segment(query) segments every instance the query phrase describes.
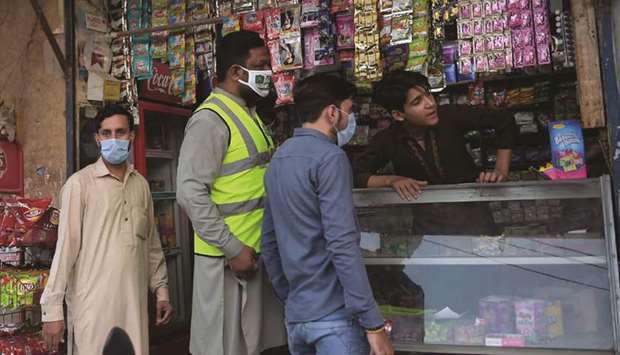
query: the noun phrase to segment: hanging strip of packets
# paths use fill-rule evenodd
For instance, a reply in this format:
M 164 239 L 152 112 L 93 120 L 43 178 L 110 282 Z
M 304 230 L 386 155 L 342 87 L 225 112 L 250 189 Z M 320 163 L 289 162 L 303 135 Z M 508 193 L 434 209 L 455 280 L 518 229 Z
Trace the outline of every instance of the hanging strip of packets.
M 354 0 L 354 21 L 356 30 L 354 39 L 355 49 L 354 73 L 356 80 L 362 84 L 382 79 L 382 67 L 379 44 L 379 34 L 377 26 L 377 9 L 375 0 Z

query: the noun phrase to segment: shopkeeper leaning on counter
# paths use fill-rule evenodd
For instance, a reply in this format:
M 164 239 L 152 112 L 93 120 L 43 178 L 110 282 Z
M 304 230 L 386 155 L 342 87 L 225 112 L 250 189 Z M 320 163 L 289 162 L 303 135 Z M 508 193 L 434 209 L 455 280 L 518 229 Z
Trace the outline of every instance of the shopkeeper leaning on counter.
M 476 109 L 470 106 L 450 105 L 438 106 L 435 99 L 429 90 L 428 79 L 420 73 L 401 71 L 396 71 L 391 73 L 375 86 L 372 100 L 390 112 L 394 120 L 390 127 L 378 133 L 371 141 L 367 149 L 354 164 L 355 170 L 356 187 L 393 187 L 404 200 L 417 198 L 426 184 L 452 184 L 474 182 L 488 183 L 504 181 L 507 177 L 511 160 L 511 150 L 515 142 L 516 134 L 516 127 L 514 119 L 511 114 L 504 111 L 494 110 Z M 482 171 L 476 165 L 466 149 L 464 135 L 467 131 L 489 128 L 495 129 L 497 140 L 497 160 L 494 171 Z M 388 163 L 392 163 L 395 175 L 377 175 Z

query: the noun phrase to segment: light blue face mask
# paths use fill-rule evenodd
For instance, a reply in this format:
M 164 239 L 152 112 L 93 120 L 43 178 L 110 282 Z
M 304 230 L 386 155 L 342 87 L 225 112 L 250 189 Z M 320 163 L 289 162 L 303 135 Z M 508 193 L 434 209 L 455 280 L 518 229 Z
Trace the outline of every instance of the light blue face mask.
M 110 139 L 100 141 L 101 149 L 101 154 L 104 160 L 113 165 L 118 165 L 124 162 L 128 159 L 129 155 L 129 140 Z
M 348 113 L 347 120 L 348 120 L 347 125 L 341 132 L 336 129 L 337 133 L 337 144 L 341 147 L 347 144 L 351 140 L 355 133 L 356 129 L 356 116 L 354 112 Z M 346 112 L 341 110 L 339 110 L 339 111 Z

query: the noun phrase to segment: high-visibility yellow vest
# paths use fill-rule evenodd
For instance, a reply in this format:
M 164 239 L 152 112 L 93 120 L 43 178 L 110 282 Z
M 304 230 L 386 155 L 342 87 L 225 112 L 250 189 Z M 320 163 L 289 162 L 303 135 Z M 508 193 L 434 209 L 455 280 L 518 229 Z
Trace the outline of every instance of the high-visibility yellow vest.
M 247 110 L 225 95 L 217 93 L 211 93 L 209 97 L 197 108 L 196 112 L 205 109 L 211 110 L 218 114 L 228 126 L 230 133 L 230 142 L 221 167 L 220 175 L 211 186 L 211 199 L 217 207 L 231 233 L 244 244 L 260 253 L 260 241 L 263 213 L 263 206 L 265 191 L 263 178 L 274 147 L 273 142 L 260 118 L 252 118 Z M 195 233 L 194 240 L 194 252 L 199 255 L 214 256 L 224 255 L 217 247 L 207 243 Z

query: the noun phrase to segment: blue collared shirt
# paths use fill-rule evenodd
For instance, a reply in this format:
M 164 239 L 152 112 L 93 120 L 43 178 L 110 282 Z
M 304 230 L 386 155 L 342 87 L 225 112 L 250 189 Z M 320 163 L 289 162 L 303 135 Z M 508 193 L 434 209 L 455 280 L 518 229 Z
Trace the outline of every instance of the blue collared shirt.
M 317 320 L 344 308 L 348 314 L 359 319 L 360 325 L 368 329 L 383 325 L 383 318 L 373 297 L 359 247 L 360 236 L 353 204 L 351 167 L 346 154 L 324 134 L 314 129 L 300 128 L 295 130 L 294 136 L 285 142 L 274 155 L 265 176 L 267 195 L 262 236 L 262 255 L 268 274 L 278 296 L 285 304 L 287 322 L 307 322 Z

